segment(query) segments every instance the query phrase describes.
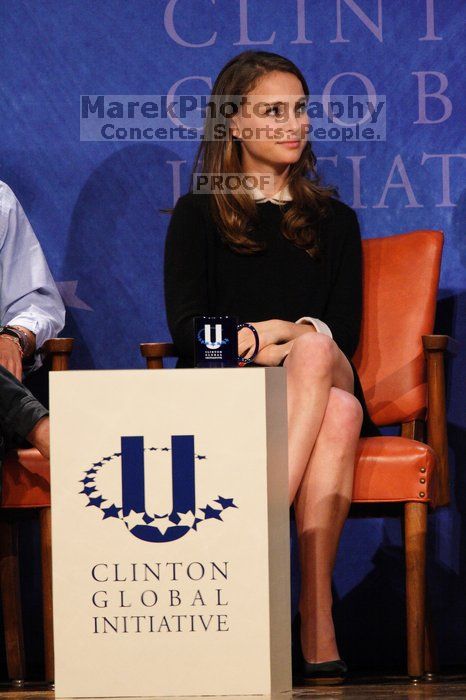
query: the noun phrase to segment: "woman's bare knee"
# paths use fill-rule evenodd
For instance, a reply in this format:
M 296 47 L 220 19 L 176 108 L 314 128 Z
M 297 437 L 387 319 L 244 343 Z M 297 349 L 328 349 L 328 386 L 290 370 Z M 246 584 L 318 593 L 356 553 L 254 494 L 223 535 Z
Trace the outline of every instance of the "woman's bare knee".
M 359 436 L 363 418 L 363 410 L 360 402 L 353 394 L 333 386 L 330 391 L 329 398 L 321 429 L 327 439 L 331 440 L 336 445 L 352 441 Z
M 326 335 L 312 332 L 308 332 L 297 337 L 294 341 L 286 362 L 286 366 L 291 370 L 297 371 L 304 377 L 323 377 L 333 373 L 334 367 L 337 360 L 339 350 L 333 339 Z

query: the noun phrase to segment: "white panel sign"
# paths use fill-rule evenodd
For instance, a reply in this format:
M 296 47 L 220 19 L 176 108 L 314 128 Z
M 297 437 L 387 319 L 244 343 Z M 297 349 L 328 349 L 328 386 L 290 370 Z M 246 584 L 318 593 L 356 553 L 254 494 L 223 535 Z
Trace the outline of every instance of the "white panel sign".
M 74 371 L 50 374 L 55 681 L 57 697 L 130 697 L 272 694 L 291 690 L 289 522 L 287 452 L 286 368 L 244 368 L 99 371 Z

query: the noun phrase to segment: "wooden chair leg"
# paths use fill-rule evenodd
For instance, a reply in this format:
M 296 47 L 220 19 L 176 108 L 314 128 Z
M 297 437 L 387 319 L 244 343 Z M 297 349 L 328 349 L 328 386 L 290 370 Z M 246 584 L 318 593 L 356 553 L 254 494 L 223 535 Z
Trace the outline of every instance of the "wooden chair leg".
M 425 578 L 426 548 L 427 516 L 427 503 L 412 502 L 404 504 L 404 521 L 406 576 L 406 593 L 408 674 L 413 678 L 420 678 L 425 672 L 424 652 L 425 632 L 425 599 L 426 595 Z
M 53 634 L 52 582 L 51 538 L 51 513 L 50 508 L 44 508 L 40 510 L 40 528 L 41 550 L 42 578 L 43 610 L 44 642 L 45 664 L 45 680 L 50 683 L 54 683 L 54 657 Z
M 0 524 L 0 580 L 4 627 L 7 667 L 9 678 L 16 684 L 22 684 L 25 676 L 25 661 L 20 584 L 18 549 L 18 529 L 16 521 L 2 520 Z

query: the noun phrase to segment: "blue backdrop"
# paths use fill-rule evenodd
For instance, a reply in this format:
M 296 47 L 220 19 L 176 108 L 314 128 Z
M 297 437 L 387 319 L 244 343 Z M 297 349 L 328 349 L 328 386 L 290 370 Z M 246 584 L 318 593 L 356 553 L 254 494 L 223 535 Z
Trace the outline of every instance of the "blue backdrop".
M 208 93 L 219 70 L 234 55 L 249 48 L 273 51 L 295 60 L 305 75 L 312 93 L 319 94 L 330 81 L 334 81 L 333 93 L 363 93 L 362 80 L 370 80 L 379 94 L 387 95 L 387 139 L 379 142 L 324 142 L 315 145 L 324 179 L 338 186 L 343 199 L 357 210 L 364 238 L 424 228 L 443 229 L 446 242 L 442 269 L 437 329 L 464 341 L 466 333 L 464 264 L 466 144 L 464 130 L 466 48 L 463 29 L 466 10 L 463 0 L 340 0 L 1 0 L 1 123 L 0 178 L 11 186 L 22 203 L 44 249 L 67 306 L 68 323 L 64 332 L 77 338 L 73 367 L 118 368 L 143 367 L 137 348 L 139 341 L 169 339 L 163 303 L 162 254 L 169 215 L 159 213 L 159 208 L 173 205 L 180 193 L 186 192 L 196 142 L 82 142 L 79 129 L 80 94 L 141 95 L 175 93 Z M 386 666 L 403 664 L 403 586 L 400 532 L 396 520 L 371 519 L 346 523 L 335 574 L 336 613 L 341 652 L 351 664 Z M 466 663 L 465 473 L 461 470 L 465 439 L 464 388 L 466 363 L 462 355 L 448 367 L 448 407 L 453 504 L 431 516 L 429 568 L 441 663 Z

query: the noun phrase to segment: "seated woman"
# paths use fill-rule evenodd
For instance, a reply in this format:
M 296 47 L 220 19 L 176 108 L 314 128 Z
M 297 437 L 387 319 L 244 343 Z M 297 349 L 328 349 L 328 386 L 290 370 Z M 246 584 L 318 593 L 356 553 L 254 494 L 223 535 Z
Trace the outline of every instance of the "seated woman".
M 221 182 L 222 175 L 234 173 L 270 177 L 263 189 L 246 187 L 231 194 L 220 188 L 206 195 L 191 191 L 178 199 L 168 229 L 165 247 L 165 301 L 169 328 L 179 355 L 177 367 L 193 367 L 193 317 L 200 315 L 232 315 L 255 326 L 261 343 L 253 364 L 271 366 L 284 365 L 287 370 L 289 465 L 289 503 L 294 505 L 299 537 L 302 582 L 299 602 L 304 681 L 341 680 L 348 670 L 338 651 L 332 614 L 331 578 L 340 536 L 351 502 L 356 447 L 360 436 L 377 432 L 368 415 L 359 379 L 350 359 L 358 346 L 362 304 L 362 268 L 360 231 L 355 211 L 335 198 L 333 189 L 320 186 L 315 169 L 316 160 L 307 137 L 309 122 L 305 104 L 310 91 L 299 68 L 282 56 L 267 52 L 246 51 L 230 60 L 217 76 L 211 100 L 244 96 L 248 99 L 225 123 L 225 138 L 215 141 L 213 117 L 208 115 L 193 172 Z M 245 356 L 255 346 L 251 331 L 243 327 L 238 334 L 239 354 Z

